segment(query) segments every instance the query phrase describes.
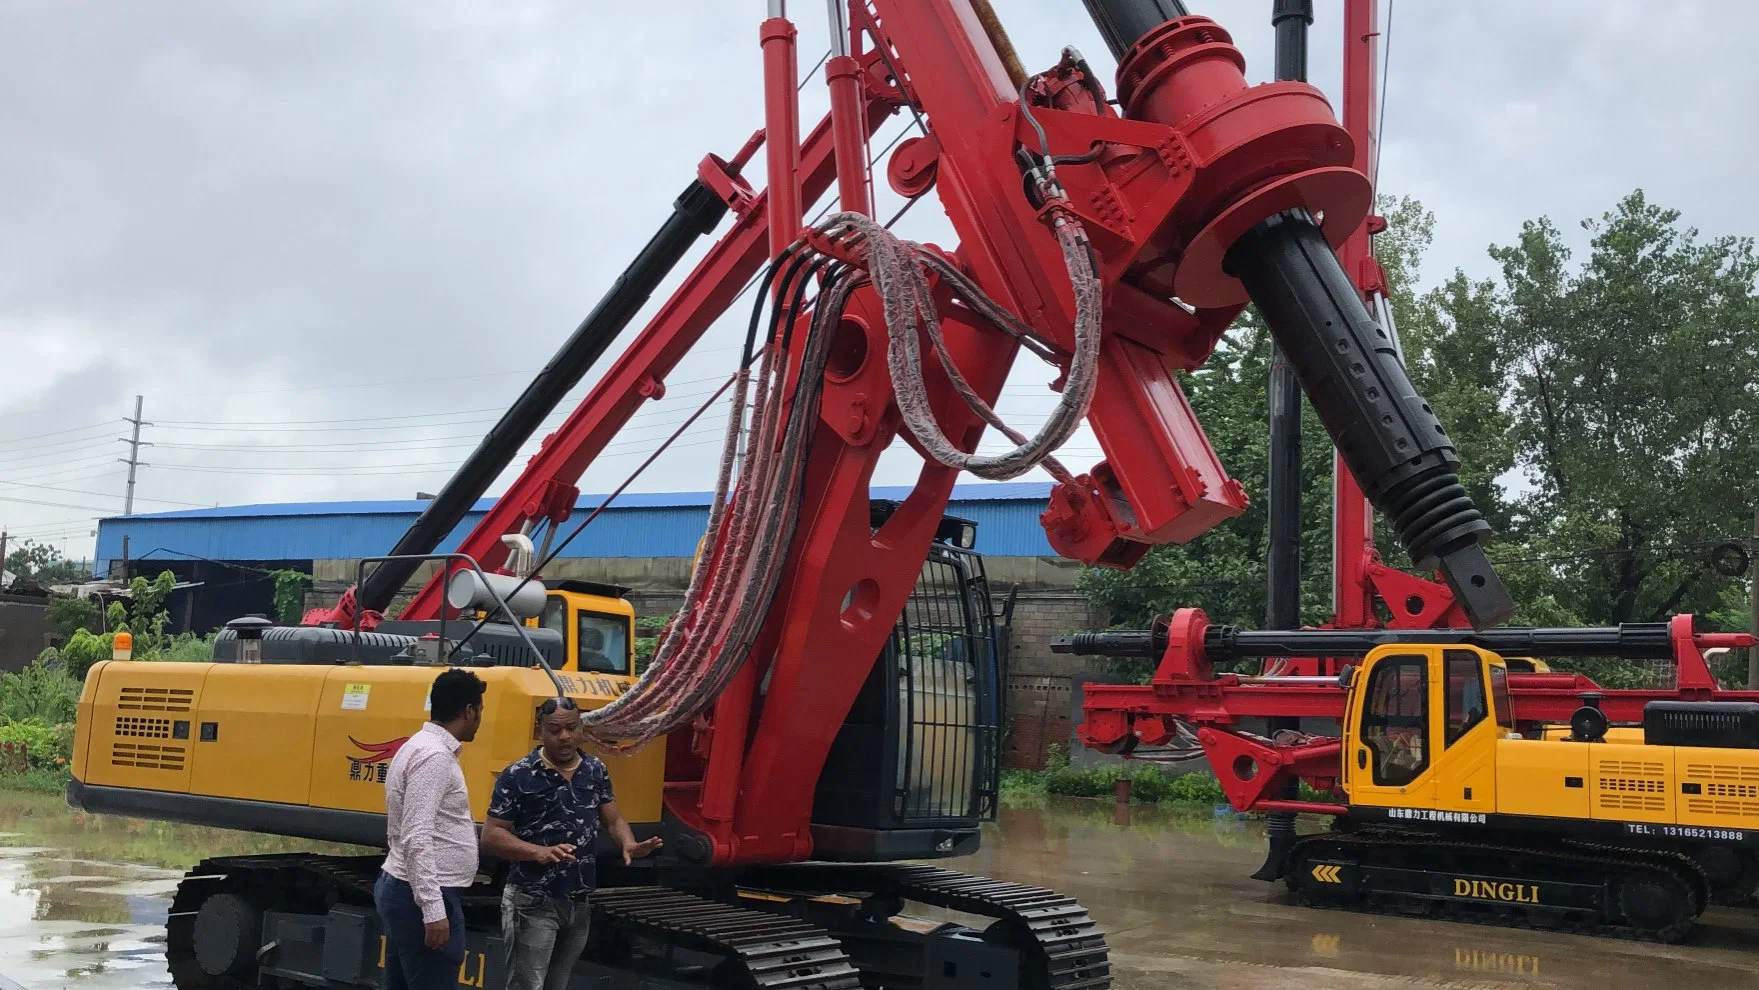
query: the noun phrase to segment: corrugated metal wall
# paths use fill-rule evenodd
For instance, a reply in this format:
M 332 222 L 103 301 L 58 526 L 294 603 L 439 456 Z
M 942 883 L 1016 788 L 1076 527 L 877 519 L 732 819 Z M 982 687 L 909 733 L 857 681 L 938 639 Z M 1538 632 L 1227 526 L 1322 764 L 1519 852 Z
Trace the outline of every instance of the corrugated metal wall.
M 234 507 L 109 518 L 100 522 L 95 568 L 99 575 L 107 574 L 110 561 L 122 558 L 122 537 L 128 536 L 130 559 L 194 557 L 235 561 L 355 558 L 386 553 L 409 526 L 424 502 L 356 502 Z M 704 493 L 631 495 L 611 506 L 567 548 L 564 557 L 691 557 L 706 524 L 708 507 Z M 1038 520 L 1048 498 L 1049 484 L 958 485 L 947 512 L 978 523 L 978 551 L 994 557 L 1054 556 Z M 442 550 L 454 549 L 492 503 L 485 499 L 448 538 Z M 587 495 L 562 535 L 586 516 L 599 497 Z M 875 488 L 874 497 L 903 499 L 908 489 Z

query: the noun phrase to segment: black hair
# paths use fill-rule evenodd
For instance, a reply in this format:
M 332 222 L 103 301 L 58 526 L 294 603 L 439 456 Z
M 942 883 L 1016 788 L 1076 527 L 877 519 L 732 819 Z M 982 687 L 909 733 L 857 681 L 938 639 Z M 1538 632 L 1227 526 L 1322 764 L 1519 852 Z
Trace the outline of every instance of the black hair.
M 480 706 L 487 686 L 474 672 L 460 668 L 452 668 L 441 672 L 432 684 L 430 720 L 441 725 L 460 718 L 468 706 Z

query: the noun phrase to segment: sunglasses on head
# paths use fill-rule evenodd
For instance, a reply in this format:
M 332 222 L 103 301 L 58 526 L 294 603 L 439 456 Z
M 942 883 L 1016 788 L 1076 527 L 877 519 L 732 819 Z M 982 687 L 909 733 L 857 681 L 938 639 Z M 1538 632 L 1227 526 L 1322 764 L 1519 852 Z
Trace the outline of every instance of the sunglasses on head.
M 546 717 L 558 711 L 578 711 L 577 704 L 569 697 L 557 697 L 546 700 L 539 708 L 539 717 Z

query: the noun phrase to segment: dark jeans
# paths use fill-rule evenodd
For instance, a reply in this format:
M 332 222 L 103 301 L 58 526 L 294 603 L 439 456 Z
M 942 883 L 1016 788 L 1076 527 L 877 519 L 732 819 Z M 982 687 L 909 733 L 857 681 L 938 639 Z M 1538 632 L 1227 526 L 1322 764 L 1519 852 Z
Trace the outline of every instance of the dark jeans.
M 390 990 L 454 990 L 458 985 L 459 973 L 465 952 L 465 933 L 459 889 L 443 889 L 442 895 L 449 925 L 449 937 L 446 946 L 439 950 L 429 950 L 424 944 L 425 928 L 421 913 L 408 883 L 382 872 L 374 887 L 374 898 L 387 940 L 385 989 Z
M 553 897 L 543 892 L 528 893 L 511 884 L 504 888 L 502 904 L 503 939 L 506 956 L 506 990 L 567 990 L 572 969 L 583 953 L 588 938 L 591 911 L 587 901 Z

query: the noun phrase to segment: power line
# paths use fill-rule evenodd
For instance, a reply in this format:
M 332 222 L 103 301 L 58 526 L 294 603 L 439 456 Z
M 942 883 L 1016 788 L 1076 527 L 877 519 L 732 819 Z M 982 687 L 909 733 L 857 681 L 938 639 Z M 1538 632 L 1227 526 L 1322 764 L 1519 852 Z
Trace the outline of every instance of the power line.
M 23 504 L 88 510 L 103 513 L 111 513 L 113 509 L 84 505 L 77 505 L 55 501 L 45 501 L 0 495 L 0 501 Z
M 113 434 L 114 424 L 105 424 L 96 428 L 97 432 L 90 436 L 81 437 L 71 436 L 64 439 L 52 440 L 41 443 L 22 443 L 14 447 L 14 442 L 0 443 L 1 452 L 8 454 L 20 454 L 31 451 L 53 450 L 89 444 L 100 439 L 106 439 Z M 95 428 L 86 428 L 77 432 L 90 432 Z
M 100 429 L 109 430 L 112 424 L 111 420 L 100 423 L 81 427 L 76 427 L 28 436 L 0 440 L 0 446 L 4 446 L 19 442 L 34 440 L 71 433 Z
M 480 372 L 467 375 L 449 376 L 436 376 L 317 386 L 306 386 L 275 389 L 251 389 L 251 395 L 336 391 L 394 385 L 417 384 L 457 381 L 472 381 L 487 378 L 517 375 L 535 375 L 538 369 Z M 199 393 L 183 393 L 184 397 L 191 398 L 225 396 L 230 397 L 237 395 L 235 390 L 221 392 Z
M 9 461 L 23 462 L 37 460 L 51 460 L 68 456 L 84 450 L 106 449 L 115 434 L 108 432 L 105 436 L 89 438 L 47 445 L 29 450 L 7 451 L 0 451 L 0 456 Z
M 109 493 L 88 490 L 27 483 L 7 480 L 0 483 L 7 486 L 18 487 L 110 498 L 117 497 Z M 158 498 L 143 497 L 139 497 L 140 501 L 195 507 L 206 507 L 206 503 L 190 503 Z
M 1386 24 L 1382 45 L 1381 74 L 1381 87 L 1374 138 L 1374 167 L 1373 174 L 1378 187 L 1381 152 L 1385 144 L 1384 125 L 1390 68 L 1390 61 L 1394 8 L 1395 0 L 1388 0 Z

